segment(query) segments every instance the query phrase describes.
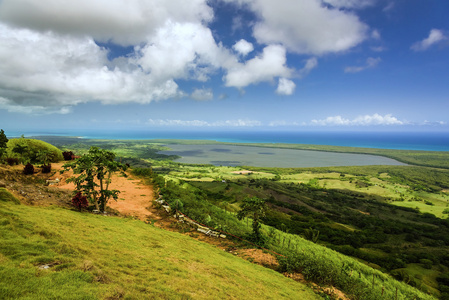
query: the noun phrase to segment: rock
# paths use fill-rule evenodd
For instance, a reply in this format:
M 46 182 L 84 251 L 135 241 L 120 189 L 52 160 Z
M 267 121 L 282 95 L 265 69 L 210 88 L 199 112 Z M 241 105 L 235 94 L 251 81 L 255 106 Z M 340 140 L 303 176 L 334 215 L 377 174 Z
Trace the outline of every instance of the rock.
M 46 180 L 46 183 L 49 185 L 58 184 L 60 182 L 59 178 L 54 179 L 56 180 Z

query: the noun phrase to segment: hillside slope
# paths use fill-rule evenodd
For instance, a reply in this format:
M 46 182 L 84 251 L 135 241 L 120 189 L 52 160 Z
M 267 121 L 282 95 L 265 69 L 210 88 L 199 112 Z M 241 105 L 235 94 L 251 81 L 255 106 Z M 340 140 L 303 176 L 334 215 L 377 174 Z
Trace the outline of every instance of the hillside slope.
M 289 279 L 274 271 L 252 264 L 207 244 L 198 242 L 183 235 L 163 230 L 136 220 L 95 215 L 54 207 L 43 208 L 15 204 L 6 189 L 0 189 L 0 271 L 0 295 L 9 299 L 46 299 L 53 298 L 76 299 L 140 299 L 144 298 L 185 299 L 193 298 L 198 299 L 224 298 L 229 299 L 320 299 L 308 287 Z

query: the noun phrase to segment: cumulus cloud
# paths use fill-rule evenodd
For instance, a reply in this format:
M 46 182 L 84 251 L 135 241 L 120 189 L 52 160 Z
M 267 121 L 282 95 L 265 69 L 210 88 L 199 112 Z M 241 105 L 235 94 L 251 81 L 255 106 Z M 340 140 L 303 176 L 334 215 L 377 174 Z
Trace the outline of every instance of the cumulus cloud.
M 341 116 L 332 116 L 325 119 L 317 120 L 315 119 L 311 121 L 310 125 L 327 126 L 359 126 L 382 125 L 404 125 L 406 122 L 401 121 L 394 117 L 390 114 L 384 116 L 377 114 L 369 115 L 359 116 L 352 120 L 344 118 Z
M 293 93 L 295 86 L 291 78 L 296 76 L 303 77 L 318 65 L 316 58 L 309 58 L 303 69 L 293 70 L 287 66 L 287 51 L 305 54 L 319 55 L 347 50 L 361 43 L 368 35 L 368 27 L 351 11 L 339 9 L 343 7 L 356 8 L 349 0 L 329 0 L 332 6 L 325 6 L 318 0 L 285 0 L 282 6 L 271 0 L 222 0 L 235 2 L 253 11 L 257 17 L 252 30 L 257 43 L 264 47 L 261 53 L 249 59 L 244 58 L 255 49 L 254 45 L 243 39 L 238 41 L 230 48 L 225 47 L 213 34 L 209 26 L 214 19 L 214 12 L 208 0 L 156 0 L 152 1 L 132 0 L 81 0 L 74 2 L 51 0 L 0 0 L 0 95 L 8 101 L 8 109 L 26 107 L 22 111 L 40 111 L 40 107 L 49 107 L 48 111 L 66 112 L 67 108 L 84 102 L 97 101 L 107 104 L 131 102 L 143 103 L 190 96 L 176 84 L 180 80 L 209 81 L 212 76 L 219 74 L 227 87 L 235 87 L 241 90 L 248 85 L 279 80 L 276 92 L 287 95 Z M 206 89 L 194 90 L 190 97 L 197 100 L 213 99 L 213 91 Z M 128 47 L 127 54 L 118 54 L 106 48 L 113 44 Z
M 252 43 L 250 43 L 243 39 L 242 39 L 237 42 L 237 43 L 233 45 L 233 49 L 243 56 L 245 56 L 254 50 L 254 47 Z
M 176 120 L 164 119 L 166 120 L 158 119 L 149 119 L 147 122 L 148 125 L 155 126 L 164 126 L 187 127 L 255 127 L 263 125 L 260 121 L 254 120 L 244 120 L 240 119 L 234 120 L 229 120 L 210 122 L 205 121 L 201 120 Z
M 213 11 L 204 0 L 173 0 L 169 1 L 161 0 L 146 1 L 134 0 L 116 0 L 112 1 L 102 0 L 84 0 L 70 1 L 48 0 L 44 1 L 38 0 L 1 0 L 0 5 L 0 19 L 13 25 L 45 32 L 50 31 L 63 34 L 82 36 L 90 36 L 97 40 L 105 42 L 111 41 L 121 45 L 135 45 L 146 41 L 146 37 L 154 31 L 163 26 L 167 20 L 183 23 L 207 22 L 213 20 Z
M 424 51 L 426 50 L 432 46 L 441 42 L 447 39 L 448 39 L 448 37 L 444 35 L 443 31 L 442 31 L 438 29 L 432 29 L 429 34 L 429 36 L 421 41 L 419 41 L 415 43 L 411 46 L 411 49 L 415 51 Z
M 271 81 L 275 77 L 289 77 L 292 72 L 286 65 L 286 52 L 285 48 L 279 45 L 271 45 L 264 48 L 262 54 L 253 58 L 254 59 L 249 60 L 243 64 L 236 64 L 234 67 L 230 68 L 224 78 L 226 86 L 230 86 L 240 88 L 253 84 L 265 81 Z
M 280 78 L 276 92 L 277 94 L 284 95 L 291 95 L 294 93 L 296 86 L 296 84 L 292 81 L 288 79 L 284 78 Z
M 269 0 L 224 0 L 249 7 L 258 16 L 259 20 L 254 26 L 253 34 L 259 43 L 266 44 L 281 44 L 290 51 L 302 54 L 322 55 L 324 54 L 345 51 L 357 45 L 366 39 L 368 30 L 368 26 L 359 20 L 357 16 L 351 12 L 342 10 L 335 8 L 323 6 L 321 1 L 311 0 L 304 1 L 290 0 L 283 0 L 282 5 L 275 1 Z M 354 1 L 340 1 L 341 3 L 346 2 L 347 6 L 351 2 L 357 3 Z
M 234 64 L 236 60 L 229 51 L 221 46 L 217 45 L 209 28 L 197 23 L 175 23 L 168 20 L 164 26 L 158 29 L 155 35 L 151 37 L 146 45 L 138 51 L 138 57 L 135 61 L 144 71 L 149 72 L 154 76 L 158 78 L 177 78 L 194 79 L 202 81 L 207 81 L 210 73 L 220 67 L 227 67 Z
M 362 71 L 366 69 L 375 67 L 381 62 L 381 58 L 378 57 L 376 58 L 369 57 L 366 61 L 365 65 L 361 66 L 354 66 L 346 67 L 344 70 L 345 73 L 357 73 Z
M 190 96 L 193 99 L 197 101 L 208 101 L 213 99 L 213 93 L 212 89 L 194 89 L 194 90 Z

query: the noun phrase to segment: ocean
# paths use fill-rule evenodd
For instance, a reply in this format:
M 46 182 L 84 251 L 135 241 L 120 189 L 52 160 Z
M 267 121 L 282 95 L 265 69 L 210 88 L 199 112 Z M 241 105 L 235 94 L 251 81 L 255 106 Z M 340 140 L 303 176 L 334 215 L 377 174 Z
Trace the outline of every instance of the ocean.
M 326 132 L 322 131 L 318 132 L 276 131 L 165 131 L 121 130 L 102 131 L 92 130 L 66 130 L 68 131 L 52 132 L 47 131 L 35 132 L 16 133 L 15 136 L 19 136 L 23 134 L 27 137 L 32 136 L 52 135 L 61 136 L 75 136 L 88 139 L 136 139 L 140 140 L 149 139 L 176 139 L 199 140 L 213 140 L 222 142 L 241 143 L 280 143 L 326 145 L 356 147 L 390 149 L 413 150 L 440 151 L 449 151 L 449 132 L 364 132 L 360 131 L 356 132 Z M 8 135 L 14 137 L 14 133 Z

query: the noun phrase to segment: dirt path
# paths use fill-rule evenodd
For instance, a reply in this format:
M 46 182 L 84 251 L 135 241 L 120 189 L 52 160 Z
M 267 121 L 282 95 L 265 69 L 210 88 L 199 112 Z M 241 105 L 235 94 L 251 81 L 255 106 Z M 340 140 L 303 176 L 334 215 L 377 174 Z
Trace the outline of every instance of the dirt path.
M 120 191 L 119 197 L 117 201 L 111 200 L 108 202 L 108 206 L 115 210 L 117 210 L 121 215 L 135 217 L 143 221 L 147 220 L 148 218 L 157 219 L 161 218 L 152 209 L 152 200 L 154 199 L 154 195 L 152 187 L 143 183 L 142 180 L 136 178 L 129 174 L 125 177 L 121 175 L 114 174 L 111 179 L 111 183 L 108 189 L 116 189 Z M 67 183 L 64 181 L 74 173 L 68 172 L 61 175 L 59 172 L 53 176 L 53 179 L 59 178 L 60 182 L 54 186 L 62 189 L 73 190 L 75 187 L 73 183 Z M 58 164 L 52 164 L 53 169 L 61 169 L 62 163 Z

